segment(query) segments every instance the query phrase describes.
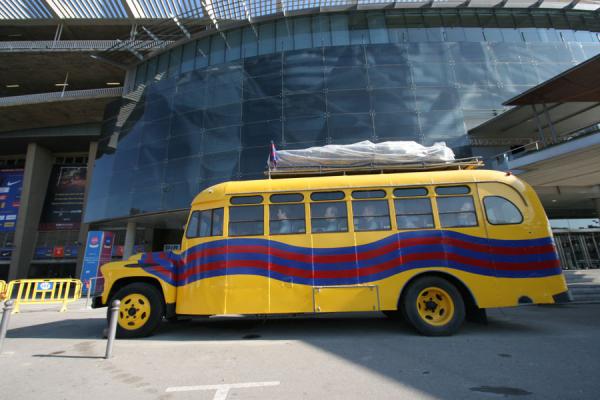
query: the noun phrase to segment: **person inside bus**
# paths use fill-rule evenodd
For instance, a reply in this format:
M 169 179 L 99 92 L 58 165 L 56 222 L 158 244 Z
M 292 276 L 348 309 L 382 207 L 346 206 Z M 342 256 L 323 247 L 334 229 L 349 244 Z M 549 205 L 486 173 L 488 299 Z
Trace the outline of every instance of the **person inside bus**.
M 278 226 L 273 233 L 278 234 L 287 234 L 292 233 L 292 224 L 287 214 L 286 210 L 281 207 L 277 209 L 276 219 L 279 223 L 277 224 Z
M 464 197 L 463 202 L 460 209 L 460 213 L 457 216 L 457 226 L 461 226 L 465 227 L 470 226 L 476 226 L 477 224 L 476 218 L 473 207 L 472 201 L 470 201 L 470 197 Z
M 324 216 L 326 223 L 323 229 L 323 232 L 335 232 L 340 231 L 339 227 L 338 218 L 338 210 L 336 206 L 330 204 L 325 211 Z
M 364 231 L 381 230 L 382 228 L 376 218 L 375 219 L 376 211 L 375 206 L 371 204 L 367 204 L 363 210 L 363 216 L 359 219 L 358 223 L 359 227 L 359 230 Z

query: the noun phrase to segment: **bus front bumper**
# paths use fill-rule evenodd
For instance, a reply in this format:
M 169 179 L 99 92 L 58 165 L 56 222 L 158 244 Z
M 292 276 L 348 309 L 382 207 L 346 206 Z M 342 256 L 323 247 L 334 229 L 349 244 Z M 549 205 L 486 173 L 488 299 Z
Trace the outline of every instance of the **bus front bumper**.
M 556 304 L 565 304 L 569 303 L 573 301 L 573 299 L 572 295 L 568 289 L 567 291 L 563 292 L 553 295 L 553 299 L 555 303 Z

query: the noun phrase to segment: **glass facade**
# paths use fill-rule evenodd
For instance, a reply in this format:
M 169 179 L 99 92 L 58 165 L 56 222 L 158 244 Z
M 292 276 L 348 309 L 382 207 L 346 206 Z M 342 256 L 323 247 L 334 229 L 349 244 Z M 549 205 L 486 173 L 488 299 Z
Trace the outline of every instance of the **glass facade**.
M 187 208 L 195 195 L 204 188 L 225 180 L 262 178 L 271 140 L 282 150 L 318 145 L 350 143 L 360 141 L 414 140 L 425 145 L 444 140 L 459 157 L 472 155 L 466 130 L 503 110 L 502 102 L 600 52 L 599 17 L 592 13 L 551 10 L 434 9 L 424 10 L 361 11 L 288 18 L 236 29 L 191 41 L 148 60 L 130 72 L 135 89 L 107 110 L 85 218 L 87 222 L 145 213 Z

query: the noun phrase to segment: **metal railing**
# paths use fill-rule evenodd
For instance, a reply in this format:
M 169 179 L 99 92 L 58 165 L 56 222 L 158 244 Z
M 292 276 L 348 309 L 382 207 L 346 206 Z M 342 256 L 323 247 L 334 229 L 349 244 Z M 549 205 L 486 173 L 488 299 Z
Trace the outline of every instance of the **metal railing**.
M 15 305 L 13 313 L 18 313 L 22 304 L 62 304 L 60 312 L 66 311 L 68 303 L 81 299 L 82 287 L 81 281 L 77 279 L 20 279 L 9 282 L 5 298 L 14 299 Z
M 93 89 L 51 92 L 17 96 L 6 97 L 0 98 L 0 107 L 13 106 L 31 104 L 43 103 L 55 101 L 73 100 L 91 98 L 120 97 L 123 92 L 123 86 L 116 87 L 95 89 Z
M 76 52 L 79 51 L 83 52 L 92 51 L 101 51 L 118 46 L 119 40 L 59 40 L 57 41 L 49 40 L 47 41 L 0 41 L 0 52 L 21 52 L 26 51 L 39 52 L 52 51 L 57 52 L 72 51 Z M 162 48 L 171 44 L 171 41 L 153 40 L 134 40 L 133 43 L 137 48 L 149 50 L 150 49 Z M 126 52 L 126 49 L 121 50 Z

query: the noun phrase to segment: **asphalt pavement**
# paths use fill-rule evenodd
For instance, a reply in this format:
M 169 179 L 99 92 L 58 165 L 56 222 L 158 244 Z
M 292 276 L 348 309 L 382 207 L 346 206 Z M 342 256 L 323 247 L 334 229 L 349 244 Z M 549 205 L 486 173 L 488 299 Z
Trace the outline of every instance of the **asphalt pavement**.
M 325 315 L 276 319 L 216 318 L 164 324 L 154 336 L 143 339 L 116 341 L 112 360 L 103 360 L 106 342 L 102 337 L 107 309 L 87 310 L 78 302 L 65 313 L 58 313 L 59 306 L 23 306 L 20 314 L 13 314 L 0 362 L 0 399 L 168 399 L 177 400 L 196 399 L 508 399 L 600 399 L 600 303 L 559 306 L 531 306 L 509 309 L 489 310 L 489 324 L 467 323 L 459 334 L 451 337 L 431 338 L 417 335 L 405 323 L 392 321 L 380 314 Z

